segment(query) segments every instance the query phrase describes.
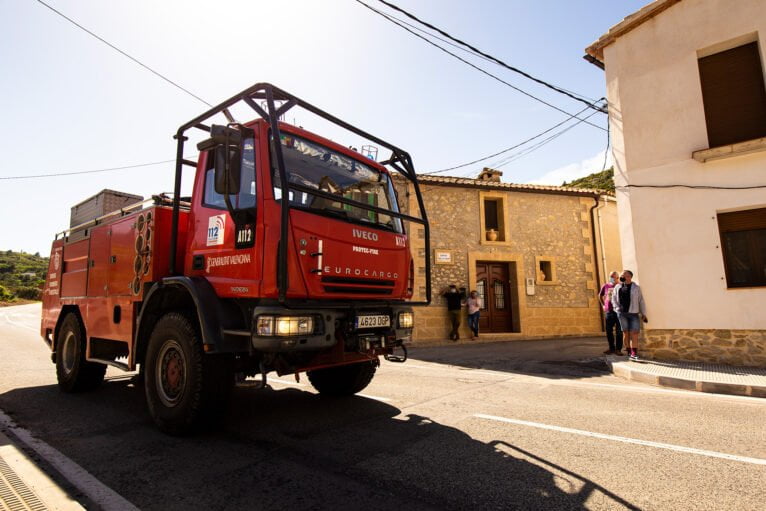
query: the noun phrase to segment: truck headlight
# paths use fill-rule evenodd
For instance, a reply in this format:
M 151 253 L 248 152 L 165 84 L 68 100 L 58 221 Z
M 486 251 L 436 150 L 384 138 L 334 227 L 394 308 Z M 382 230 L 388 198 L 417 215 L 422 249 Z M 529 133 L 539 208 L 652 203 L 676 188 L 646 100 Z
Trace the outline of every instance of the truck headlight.
M 399 328 L 413 328 L 414 322 L 414 312 L 400 312 L 398 316 L 398 324 Z
M 256 334 L 260 336 L 290 336 L 309 335 L 314 332 L 314 317 L 310 316 L 284 316 L 262 315 L 257 318 L 256 327 Z

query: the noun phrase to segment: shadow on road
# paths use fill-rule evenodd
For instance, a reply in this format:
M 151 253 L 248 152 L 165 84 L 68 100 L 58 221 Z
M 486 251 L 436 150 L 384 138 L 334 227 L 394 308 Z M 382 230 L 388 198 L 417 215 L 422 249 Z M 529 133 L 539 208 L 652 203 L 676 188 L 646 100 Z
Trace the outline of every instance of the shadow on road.
M 600 502 L 632 509 L 636 508 L 606 489 L 513 444 L 502 442 L 483 443 L 458 429 L 418 415 L 408 414 L 389 404 L 360 397 L 329 399 L 296 388 L 283 390 L 236 388 L 228 415 L 219 430 L 187 438 L 168 437 L 154 429 L 144 405 L 143 389 L 127 379 L 112 379 L 95 392 L 77 395 L 61 394 L 55 385 L 18 389 L 0 395 L 0 407 L 27 428 L 142 509 L 349 509 L 516 509 L 520 508 L 576 509 Z
M 429 347 L 411 347 L 410 352 L 410 359 L 451 365 L 473 369 L 481 369 L 539 376 L 556 379 L 586 378 L 608 374 L 609 370 L 601 352 L 608 347 L 605 338 L 564 338 L 545 340 L 481 342 Z

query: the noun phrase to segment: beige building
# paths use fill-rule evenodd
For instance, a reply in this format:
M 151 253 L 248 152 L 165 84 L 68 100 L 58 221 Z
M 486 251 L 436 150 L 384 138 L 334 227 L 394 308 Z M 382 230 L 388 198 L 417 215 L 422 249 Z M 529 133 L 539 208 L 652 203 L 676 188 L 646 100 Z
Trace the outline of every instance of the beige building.
M 500 182 L 500 172 L 486 168 L 477 179 L 428 176 L 420 176 L 419 180 L 431 229 L 431 254 L 425 254 L 423 229 L 412 225 L 411 237 L 416 266 L 415 298 L 425 298 L 424 257 L 430 257 L 432 266 L 432 306 L 416 309 L 415 343 L 446 342 L 449 334 L 447 308 L 441 294 L 452 282 L 468 291 L 477 290 L 484 300 L 480 326 L 482 339 L 515 339 L 558 336 L 602 335 L 601 314 L 597 297 L 600 282 L 609 269 L 621 267 L 615 199 L 598 191 L 551 186 L 523 185 Z M 400 181 L 397 187 L 400 202 L 404 211 L 418 211 L 414 194 Z M 464 314 L 460 331 L 462 340 L 470 337 Z
M 643 289 L 649 321 L 645 331 L 644 355 L 657 358 L 684 359 L 766 367 L 766 121 L 766 93 L 763 62 L 766 51 L 766 5 L 763 0 L 657 0 L 620 22 L 586 50 L 588 60 L 605 69 L 610 116 L 623 260 Z

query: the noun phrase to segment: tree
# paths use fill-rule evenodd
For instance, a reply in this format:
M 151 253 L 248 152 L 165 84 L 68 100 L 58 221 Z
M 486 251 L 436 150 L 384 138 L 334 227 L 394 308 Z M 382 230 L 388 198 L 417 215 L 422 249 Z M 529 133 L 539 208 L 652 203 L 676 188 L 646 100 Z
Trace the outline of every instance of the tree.
M 613 192 L 615 191 L 614 180 L 614 173 L 613 166 L 601 172 L 597 172 L 581 178 L 576 179 L 567 184 L 566 180 L 562 185 L 563 186 L 578 188 L 585 188 L 603 190 Z

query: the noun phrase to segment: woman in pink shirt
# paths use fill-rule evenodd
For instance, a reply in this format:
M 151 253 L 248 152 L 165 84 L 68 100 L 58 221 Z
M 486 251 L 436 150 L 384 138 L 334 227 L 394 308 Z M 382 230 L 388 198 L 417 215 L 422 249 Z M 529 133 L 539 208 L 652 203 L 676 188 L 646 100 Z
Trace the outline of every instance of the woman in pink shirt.
M 482 307 L 482 302 L 476 291 L 471 291 L 469 298 L 466 301 L 468 316 L 468 324 L 472 333 L 471 340 L 475 340 L 478 339 L 479 331 L 479 325 L 480 311 Z

